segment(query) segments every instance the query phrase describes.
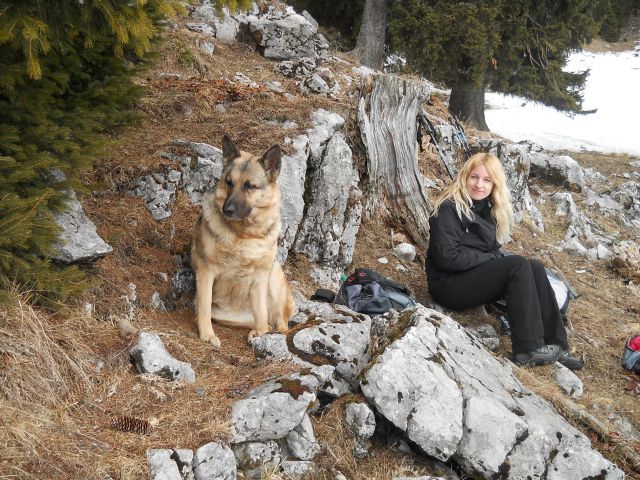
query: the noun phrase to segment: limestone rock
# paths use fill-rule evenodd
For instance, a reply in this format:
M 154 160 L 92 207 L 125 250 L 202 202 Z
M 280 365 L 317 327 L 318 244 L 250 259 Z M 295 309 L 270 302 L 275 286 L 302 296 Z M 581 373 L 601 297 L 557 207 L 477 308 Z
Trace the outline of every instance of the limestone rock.
M 283 12 L 270 7 L 265 15 L 250 15 L 245 18 L 249 31 L 253 36 L 257 50 L 266 58 L 273 60 L 286 60 L 306 57 L 314 59 L 324 56 L 328 50 L 329 44 L 325 37 L 319 33 L 317 27 L 301 15 L 296 13 L 291 7 L 286 7 Z
M 163 220 L 171 216 L 173 206 L 177 189 L 181 179 L 181 174 L 178 170 L 172 169 L 168 169 L 168 171 L 155 173 L 136 178 L 132 182 L 132 187 L 129 193 L 136 196 L 142 197 L 153 218 L 157 220 Z
M 369 361 L 369 340 L 371 321 L 368 316 L 360 314 L 347 314 L 350 310 L 345 308 L 341 314 L 339 306 L 335 315 L 307 325 L 293 333 L 290 343 L 290 349 L 295 355 L 304 360 L 315 365 L 327 364 L 334 365 L 338 374 L 349 382 L 355 382 L 356 377 L 361 370 Z
M 150 471 L 150 476 L 151 480 L 182 480 L 182 476 L 177 464 L 171 457 L 174 452 L 170 449 L 150 449 L 146 453 Z
M 374 413 L 369 406 L 364 403 L 354 402 L 347 405 L 345 409 L 345 420 L 351 432 L 358 438 L 371 438 L 375 432 L 376 424 Z
M 556 382 L 565 393 L 574 399 L 578 399 L 582 396 L 584 388 L 583 383 L 577 375 L 556 361 L 555 366 L 555 372 Z
M 455 458 L 469 475 L 480 475 L 486 479 L 499 477 L 513 480 L 527 478 L 552 478 L 570 480 L 598 476 L 604 479 L 622 479 L 624 473 L 592 448 L 588 438 L 562 418 L 550 405 L 523 387 L 511 371 L 512 363 L 493 356 L 472 336 L 456 322 L 433 310 L 418 305 L 409 318 L 405 313 L 395 326 L 387 329 L 388 344 L 382 344 L 383 351 L 362 375 L 361 385 L 362 391 L 378 412 L 403 431 L 429 455 L 445 460 Z
M 196 450 L 193 461 L 195 480 L 209 480 L 213 479 L 220 480 L 235 480 L 237 471 L 235 457 L 232 450 L 226 445 L 216 442 L 211 442 L 202 446 Z
M 56 251 L 50 258 L 66 263 L 88 262 L 105 255 L 113 250 L 97 233 L 95 224 L 87 217 L 74 191 L 68 190 L 69 199 L 65 209 L 61 212 L 54 212 L 53 217 L 62 230 L 59 235 L 59 239 L 54 246 Z
M 233 447 L 238 466 L 246 478 L 253 480 L 260 480 L 262 477 L 262 469 L 271 465 L 278 465 L 282 460 L 282 453 L 279 444 L 275 441 L 268 441 L 264 442 L 249 442 L 237 445 Z
M 232 409 L 230 434 L 233 443 L 273 440 L 279 439 L 284 437 L 301 423 L 311 403 L 315 401 L 318 382 L 315 376 L 292 374 L 261 385 L 252 390 L 243 398 L 234 403 Z
M 173 381 L 178 381 L 195 382 L 195 373 L 191 364 L 177 360 L 170 355 L 157 334 L 143 331 L 139 335 L 138 343 L 129 349 L 129 353 L 137 369 L 141 373 L 153 373 Z
M 286 477 L 292 480 L 298 480 L 304 478 L 307 474 L 312 475 L 316 469 L 316 465 L 310 461 L 284 461 L 282 464 L 282 470 Z
M 395 246 L 393 249 L 394 254 L 400 259 L 408 262 L 412 262 L 416 257 L 416 248 L 411 244 L 404 242 Z
M 311 168 L 307 175 L 308 190 L 306 196 L 309 202 L 305 217 L 300 226 L 295 246 L 295 250 L 306 255 L 310 260 L 336 266 L 340 269 L 351 263 L 357 234 L 360 224 L 362 207 L 360 201 L 362 195 L 357 185 L 358 175 L 353 165 L 352 154 L 343 134 L 338 132 L 331 137 L 318 164 Z
M 309 153 L 309 139 L 305 134 L 293 139 L 294 154 L 290 155 L 283 155 L 281 162 L 281 170 L 278 180 L 282 193 L 281 215 L 282 223 L 277 258 L 282 264 L 286 259 L 289 251 L 295 240 L 300 223 L 303 217 L 305 203 L 304 199 L 307 164 Z
M 541 179 L 550 184 L 561 186 L 577 192 L 582 192 L 585 186 L 585 176 L 583 171 L 579 164 L 574 159 L 567 155 L 553 156 L 538 152 L 531 153 L 531 160 L 530 177 L 536 177 Z
M 320 446 L 316 440 L 311 421 L 308 415 L 304 415 L 301 423 L 297 426 L 287 435 L 286 439 L 289 450 L 295 457 L 301 460 L 310 460 L 316 456 L 321 450 Z
M 272 360 L 291 359 L 292 355 L 288 349 L 286 335 L 275 333 L 271 333 L 255 337 L 250 341 L 257 360 Z
M 467 400 L 464 408 L 465 426 L 463 437 L 458 448 L 458 453 L 471 471 L 478 471 L 486 478 L 498 474 L 505 459 L 519 440 L 524 439 L 528 431 L 527 423 L 500 403 L 490 398 L 472 397 Z

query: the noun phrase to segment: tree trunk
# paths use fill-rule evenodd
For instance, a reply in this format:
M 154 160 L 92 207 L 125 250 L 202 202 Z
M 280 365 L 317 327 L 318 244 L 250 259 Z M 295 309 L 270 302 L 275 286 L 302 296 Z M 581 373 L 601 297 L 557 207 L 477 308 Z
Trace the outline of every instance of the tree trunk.
M 484 110 L 485 106 L 485 89 L 483 84 L 480 88 L 470 83 L 459 82 L 452 87 L 449 104 L 449 112 L 462 120 L 472 124 L 478 129 L 484 131 L 490 131 L 485 120 Z
M 362 140 L 365 148 L 367 168 L 365 211 L 367 218 L 380 213 L 403 225 L 409 235 L 423 250 L 427 248 L 429 237 L 429 229 L 428 218 L 434 209 L 426 196 L 426 183 L 417 166 L 417 112 L 429 92 L 426 82 L 402 79 L 393 75 L 377 75 L 368 79 L 374 85 L 366 84 L 359 103 L 358 122 Z
M 387 18 L 387 0 L 366 0 L 361 24 L 357 40 L 356 46 L 351 53 L 356 56 L 362 65 L 377 70 L 383 69 L 384 55 L 384 48 L 386 32 Z

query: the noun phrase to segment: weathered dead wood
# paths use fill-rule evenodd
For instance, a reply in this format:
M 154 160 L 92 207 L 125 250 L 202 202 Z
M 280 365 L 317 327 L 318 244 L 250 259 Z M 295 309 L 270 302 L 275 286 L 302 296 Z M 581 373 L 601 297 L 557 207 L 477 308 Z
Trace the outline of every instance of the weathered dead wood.
M 417 130 L 416 117 L 422 103 L 429 93 L 428 85 L 423 81 L 403 79 L 393 75 L 376 75 L 367 80 L 373 84 L 371 88 L 363 88 L 363 96 L 359 102 L 358 122 L 367 157 L 367 174 L 365 214 L 369 218 L 375 213 L 388 215 L 405 226 L 407 232 L 422 249 L 426 249 L 429 238 L 429 230 L 428 219 L 433 209 L 425 193 L 425 180 L 417 167 Z

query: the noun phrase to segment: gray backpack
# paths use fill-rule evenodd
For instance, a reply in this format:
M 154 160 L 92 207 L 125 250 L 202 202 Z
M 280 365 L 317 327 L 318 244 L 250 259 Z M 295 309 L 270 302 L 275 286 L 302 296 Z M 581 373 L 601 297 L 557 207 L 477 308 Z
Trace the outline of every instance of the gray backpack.
M 410 290 L 407 286 L 389 279 L 371 269 L 359 268 L 342 283 L 333 303 L 345 305 L 355 311 L 368 314 L 383 314 L 392 308 L 398 311 L 415 306 L 415 301 Z
M 621 364 L 623 368 L 636 374 L 640 374 L 640 351 L 636 350 L 632 347 L 632 343 L 637 346 L 637 342 L 635 341 L 639 336 L 628 338 L 624 348 L 623 353 L 621 360 Z

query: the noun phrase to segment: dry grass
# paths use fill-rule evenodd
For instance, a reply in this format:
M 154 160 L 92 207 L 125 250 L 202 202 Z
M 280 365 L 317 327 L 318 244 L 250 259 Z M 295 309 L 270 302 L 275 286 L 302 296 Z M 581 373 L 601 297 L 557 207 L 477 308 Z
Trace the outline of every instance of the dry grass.
M 227 438 L 231 404 L 256 385 L 294 368 L 287 363 L 258 363 L 246 341 L 246 331 L 217 326 L 223 349 L 216 351 L 199 341 L 188 298 L 178 304 L 175 311 L 160 314 L 149 307 L 152 292 L 168 295 L 171 287 L 160 274 L 175 271 L 173 256 L 187 252 L 192 226 L 200 212 L 179 192 L 170 220 L 155 222 L 141 200 L 124 193 L 133 177 L 172 165 L 158 154 L 173 149 L 172 140 L 183 139 L 217 145 L 225 132 L 233 137 L 242 150 L 260 151 L 308 129 L 310 112 L 320 107 L 340 112 L 347 121 L 347 136 L 357 145 L 354 116 L 358 85 L 344 86 L 341 99 L 299 96 L 296 83 L 276 72 L 273 64 L 245 47 L 218 44 L 212 57 L 201 55 L 195 45 L 201 36 L 184 30 L 171 30 L 160 51 L 158 65 L 139 80 L 148 87 L 142 106 L 143 124 L 118 136 L 87 178 L 99 192 L 80 199 L 101 234 L 113 247 L 115 252 L 85 268 L 102 283 L 82 299 L 95 305 L 94 317 L 77 313 L 58 318 L 23 304 L 14 310 L 0 312 L 1 395 L 0 406 L 0 478 L 103 479 L 108 475 L 117 480 L 147 478 L 146 450 L 150 448 L 196 448 L 209 441 Z M 625 337 L 640 330 L 638 291 L 628 286 L 603 263 L 572 258 L 551 248 L 562 238 L 564 224 L 545 207 L 548 232 L 534 236 L 526 226 L 518 228 L 508 249 L 537 257 L 563 271 L 582 295 L 571 308 L 570 341 L 577 351 L 586 355 L 587 367 L 579 373 L 587 389 L 581 402 L 595 415 L 605 403 L 640 427 L 637 393 L 628 389 L 631 376 L 618 365 Z M 356 460 L 351 452 L 354 443 L 343 422 L 343 408 L 348 399 L 340 399 L 312 421 L 323 448 L 319 461 L 326 469 L 336 468 L 352 479 L 385 479 L 400 475 L 428 474 L 433 468 L 386 445 L 374 443 L 370 459 Z M 402 226 L 380 218 L 364 219 L 357 241 L 353 265 L 373 268 L 410 286 L 420 302 L 429 303 L 421 251 L 417 261 L 402 264 L 407 270 L 402 274 L 390 248 L 399 242 Z M 120 336 L 116 320 L 131 313 L 134 327 L 159 332 L 166 347 L 177 358 L 191 362 L 198 375 L 195 384 L 176 384 L 134 373 L 126 351 L 135 339 Z M 301 292 L 309 297 L 317 286 L 308 275 L 312 266 L 304 257 L 291 254 L 283 269 Z M 627 158 L 586 154 L 575 157 L 583 164 L 611 175 L 628 166 Z M 149 436 L 115 430 L 110 424 L 112 416 L 129 416 L 151 421 L 156 425 Z M 261 88 L 232 87 L 226 81 L 241 71 L 261 86 L 267 80 L 279 80 L 294 100 Z M 436 153 L 427 148 L 420 156 L 419 166 L 430 176 L 448 181 Z M 614 450 L 595 437 L 595 446 L 627 470 L 628 478 L 639 478 Z M 469 326 L 495 321 L 474 312 L 452 313 L 452 317 Z M 127 293 L 129 283 L 136 284 L 138 299 L 135 309 L 129 313 L 122 298 Z M 554 393 L 551 368 L 543 367 L 530 371 L 539 382 L 547 382 Z M 427 107 L 431 116 L 446 118 L 443 99 L 435 97 Z M 298 127 L 285 131 L 275 121 L 294 120 Z M 509 342 L 504 336 L 499 355 L 509 354 Z M 161 78 L 162 73 L 179 73 L 181 78 Z M 332 69 L 349 73 L 349 67 L 335 64 Z M 266 472 L 266 478 L 279 479 L 277 472 Z M 356 161 L 363 165 L 362 153 L 356 150 Z M 385 266 L 376 261 L 382 256 L 390 260 Z
M 137 375 L 130 364 L 127 349 L 136 340 L 121 337 L 115 324 L 80 315 L 72 315 L 60 321 L 24 305 L 0 313 L 1 327 L 0 349 L 3 365 L 0 385 L 2 389 L 0 443 L 3 453 L 0 476 L 23 478 L 103 478 L 108 474 L 115 478 L 127 479 L 142 478 L 146 475 L 145 451 L 149 448 L 168 447 L 196 448 L 209 441 L 226 439 L 231 405 L 235 399 L 269 378 L 291 371 L 292 367 L 286 363 L 257 364 L 246 342 L 246 332 L 220 328 L 219 333 L 225 345 L 224 351 L 215 351 L 198 340 L 190 325 L 176 330 L 175 318 L 161 325 L 138 317 L 138 325 L 161 333 L 164 344 L 175 358 L 188 359 L 199 374 L 194 385 L 169 382 L 152 375 Z M 110 426 L 111 417 L 126 416 L 143 419 L 155 425 L 150 435 L 140 435 L 116 430 Z
M 417 461 L 399 450 L 392 442 L 393 435 L 389 429 L 388 435 L 380 434 L 369 449 L 369 456 L 365 459 L 359 459 L 353 456 L 353 448 L 357 445 L 357 441 L 350 431 L 345 421 L 345 407 L 351 402 L 365 400 L 356 395 L 343 397 L 331 403 L 329 407 L 318 417 L 314 418 L 314 429 L 318 441 L 323 447 L 322 453 L 313 461 L 318 463 L 324 471 L 321 478 L 327 480 L 336 478 L 328 472 L 340 471 L 349 479 L 357 480 L 378 479 L 387 479 L 406 476 L 410 477 L 432 475 L 437 476 L 443 472 L 426 460 Z M 383 433 L 386 426 L 377 425 L 378 431 L 382 428 Z

